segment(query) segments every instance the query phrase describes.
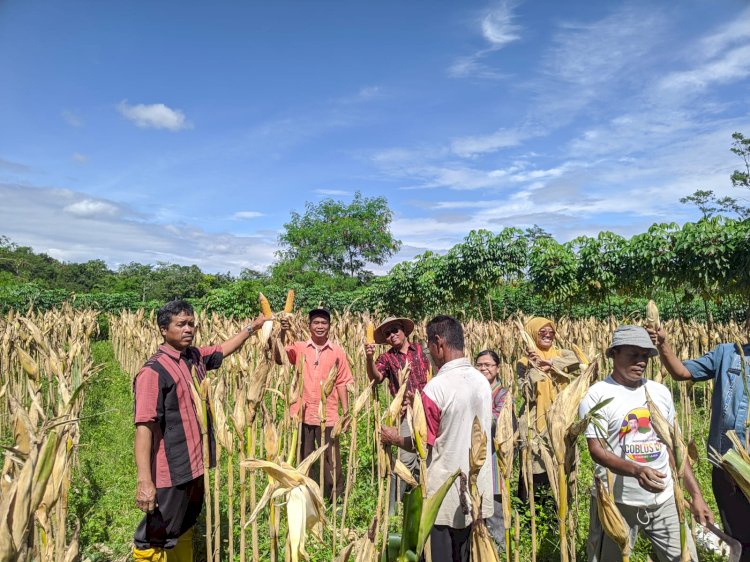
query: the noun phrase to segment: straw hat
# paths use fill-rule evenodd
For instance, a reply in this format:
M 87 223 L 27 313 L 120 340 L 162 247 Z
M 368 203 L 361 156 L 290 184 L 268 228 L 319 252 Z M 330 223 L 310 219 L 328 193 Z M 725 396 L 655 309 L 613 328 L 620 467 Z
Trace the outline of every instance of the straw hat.
M 400 324 L 407 338 L 413 331 L 415 326 L 413 321 L 407 318 L 393 317 L 388 317 L 375 329 L 374 334 L 375 342 L 379 344 L 388 344 L 384 331 L 393 324 Z

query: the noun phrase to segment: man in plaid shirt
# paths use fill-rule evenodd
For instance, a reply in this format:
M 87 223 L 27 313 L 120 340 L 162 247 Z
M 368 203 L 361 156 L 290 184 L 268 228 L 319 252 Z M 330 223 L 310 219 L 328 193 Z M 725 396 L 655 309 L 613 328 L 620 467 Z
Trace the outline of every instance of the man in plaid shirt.
M 404 399 L 404 411 L 415 391 L 423 392 L 430 369 L 430 363 L 419 343 L 409 341 L 408 337 L 414 330 L 414 322 L 406 318 L 389 317 L 376 328 L 374 337 L 377 344 L 390 345 L 389 349 L 374 360 L 375 344 L 365 344 L 367 376 L 378 385 L 386 379 L 392 397 L 400 390 L 398 373 L 408 361 L 410 365 L 410 373 L 406 381 L 407 388 Z M 399 449 L 399 457 L 417 479 L 419 475 L 419 458 L 417 454 Z M 395 476 L 391 486 L 390 511 L 394 512 L 396 501 L 400 500 L 405 490 L 404 484 Z M 407 419 L 402 415 L 400 430 L 393 429 L 393 435 L 410 436 Z

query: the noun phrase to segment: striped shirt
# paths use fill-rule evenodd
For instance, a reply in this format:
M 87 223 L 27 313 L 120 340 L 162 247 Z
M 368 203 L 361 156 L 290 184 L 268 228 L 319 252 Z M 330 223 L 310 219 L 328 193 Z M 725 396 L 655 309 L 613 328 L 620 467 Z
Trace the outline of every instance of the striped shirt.
M 427 376 L 430 366 L 429 361 L 418 343 L 410 342 L 406 353 L 402 353 L 399 349 L 391 348 L 379 356 L 375 365 L 377 369 L 388 381 L 390 393 L 394 397 L 399 390 L 398 373 L 408 361 L 412 368 L 407 383 L 407 392 L 422 391 L 427 381 Z
M 134 417 L 135 424 L 152 423 L 153 434 L 151 458 L 152 478 L 156 488 L 172 487 L 191 481 L 203 474 L 202 438 L 192 391 L 193 379 L 190 368 L 194 367 L 198 383 L 204 379 L 208 370 L 218 369 L 223 359 L 221 346 L 189 347 L 182 353 L 168 345 L 163 344 L 141 369 L 133 381 L 135 398 Z M 212 428 L 212 421 L 209 414 L 209 437 L 210 463 L 213 467 L 215 456 L 215 445 Z

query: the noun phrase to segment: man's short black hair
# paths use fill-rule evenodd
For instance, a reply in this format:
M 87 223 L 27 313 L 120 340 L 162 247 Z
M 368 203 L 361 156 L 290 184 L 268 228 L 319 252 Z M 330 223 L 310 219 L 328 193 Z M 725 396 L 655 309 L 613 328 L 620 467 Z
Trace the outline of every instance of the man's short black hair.
M 159 328 L 168 328 L 173 316 L 176 316 L 184 312 L 189 315 L 194 316 L 194 310 L 191 304 L 184 300 L 174 300 L 167 303 L 157 311 L 157 324 Z
M 445 315 L 438 315 L 428 322 L 427 327 L 427 339 L 428 343 L 435 341 L 436 336 L 440 336 L 445 342 L 448 347 L 460 351 L 464 351 L 464 333 L 462 325 L 455 318 Z

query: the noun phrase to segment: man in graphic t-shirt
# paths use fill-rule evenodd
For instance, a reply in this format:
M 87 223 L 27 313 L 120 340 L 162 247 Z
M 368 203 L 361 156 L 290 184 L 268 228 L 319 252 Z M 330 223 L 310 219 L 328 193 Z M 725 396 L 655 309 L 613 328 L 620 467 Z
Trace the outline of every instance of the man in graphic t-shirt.
M 637 326 L 620 326 L 614 332 L 612 344 L 607 351 L 607 356 L 613 359 L 613 373 L 591 387 L 579 406 L 579 413 L 582 418 L 597 404 L 609 398 L 614 398 L 598 412 L 603 416 L 600 422 L 608 434 L 604 435 L 593 423 L 588 426 L 585 433 L 590 454 L 595 463 L 595 475 L 607 486 L 607 468 L 612 473 L 613 493 L 616 504 L 630 528 L 631 547 L 635 544 L 638 532 L 642 530 L 650 540 L 660 561 L 679 562 L 681 552 L 679 519 L 674 497 L 672 477 L 669 464 L 671 453 L 654 431 L 646 399 L 646 390 L 667 421 L 672 425 L 676 417 L 671 392 L 663 385 L 643 378 L 650 357 L 657 355 L 657 351 L 645 329 Z M 596 499 L 592 497 L 589 536 L 587 548 L 589 561 L 610 562 L 622 559 L 619 547 L 604 533 L 596 510 Z M 690 509 L 696 519 L 703 525 L 707 521 L 713 522 L 713 516 L 703 498 L 690 466 L 686 462 L 684 476 L 685 489 L 692 499 Z M 691 560 L 698 561 L 692 538 L 689 532 L 687 538 Z

